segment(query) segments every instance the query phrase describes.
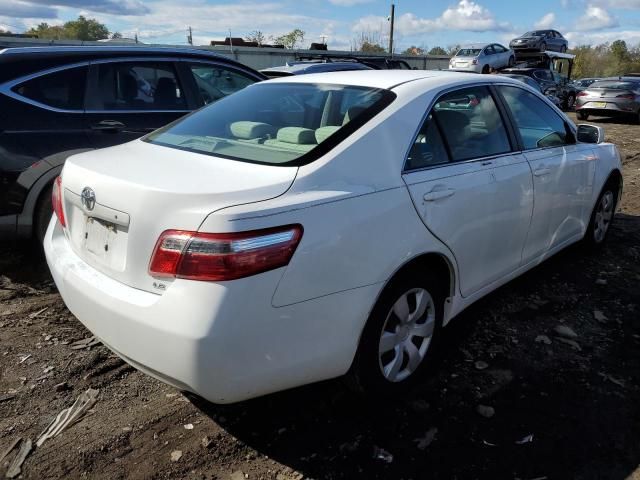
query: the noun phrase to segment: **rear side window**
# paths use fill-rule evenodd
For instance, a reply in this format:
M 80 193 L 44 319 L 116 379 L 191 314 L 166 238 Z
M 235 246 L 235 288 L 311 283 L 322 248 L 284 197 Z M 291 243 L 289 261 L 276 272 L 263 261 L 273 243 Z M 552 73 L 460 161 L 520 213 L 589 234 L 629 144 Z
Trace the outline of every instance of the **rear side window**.
M 451 155 L 452 161 L 460 161 L 502 154 L 510 152 L 511 148 L 506 129 L 498 109 L 487 87 L 473 87 L 455 91 L 442 96 L 434 106 L 432 113 L 441 129 L 446 144 Z
M 566 127 L 563 119 L 544 102 L 533 94 L 522 89 L 514 87 L 500 86 L 499 88 L 513 116 L 523 142 L 525 150 L 566 145 L 567 141 Z
M 437 124 L 433 114 L 429 114 L 418 134 L 409 154 L 405 167 L 406 170 L 412 170 L 425 168 L 449 162 L 449 158 Z
M 168 62 L 145 62 L 141 63 L 129 62 L 121 63 L 107 63 L 99 65 L 98 80 L 98 99 L 91 99 L 94 103 L 93 108 L 100 110 L 159 110 L 166 111 L 187 109 L 186 103 L 172 64 Z
M 189 66 L 204 104 L 208 104 L 216 101 L 228 95 L 244 88 L 256 82 L 256 80 L 233 70 L 217 65 L 210 65 L 197 63 Z
M 58 109 L 69 110 L 83 110 L 87 73 L 87 67 L 76 67 L 43 75 L 14 86 L 12 90 L 16 93 L 24 97 L 44 105 Z
M 348 136 L 391 102 L 396 95 L 387 90 L 327 84 L 288 83 L 258 83 L 220 100 L 146 137 L 145 141 L 170 147 L 237 160 L 274 165 L 300 165 L 312 161 L 328 151 Z

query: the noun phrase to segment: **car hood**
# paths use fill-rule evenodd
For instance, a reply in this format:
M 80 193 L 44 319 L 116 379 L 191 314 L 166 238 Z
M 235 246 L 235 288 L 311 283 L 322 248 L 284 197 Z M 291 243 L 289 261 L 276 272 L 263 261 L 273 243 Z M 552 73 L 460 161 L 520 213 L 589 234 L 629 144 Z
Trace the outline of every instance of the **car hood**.
M 525 37 L 518 37 L 513 40 L 538 40 L 542 38 L 541 36 L 529 36 Z

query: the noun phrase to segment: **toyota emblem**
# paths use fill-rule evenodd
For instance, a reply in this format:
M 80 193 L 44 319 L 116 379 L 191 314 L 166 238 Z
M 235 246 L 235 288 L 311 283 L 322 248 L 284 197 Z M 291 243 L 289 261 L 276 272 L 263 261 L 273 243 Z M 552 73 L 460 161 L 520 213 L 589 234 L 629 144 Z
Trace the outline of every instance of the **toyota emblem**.
M 83 205 L 87 210 L 91 211 L 94 209 L 96 201 L 95 192 L 90 187 L 86 187 L 82 190 L 81 197 L 81 201 Z

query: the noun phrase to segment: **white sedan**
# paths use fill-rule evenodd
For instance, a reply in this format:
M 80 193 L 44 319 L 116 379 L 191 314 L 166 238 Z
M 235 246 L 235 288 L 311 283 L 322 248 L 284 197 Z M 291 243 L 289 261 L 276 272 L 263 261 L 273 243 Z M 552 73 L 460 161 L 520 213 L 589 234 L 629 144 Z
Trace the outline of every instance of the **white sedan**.
M 604 142 L 602 129 L 586 125 L 577 127 L 543 96 L 519 81 L 497 76 L 475 77 L 463 73 L 389 70 L 308 75 L 263 82 L 240 91 L 137 141 L 70 157 L 55 185 L 53 200 L 55 211 L 44 242 L 47 259 L 60 293 L 72 313 L 107 346 L 133 366 L 165 382 L 215 402 L 228 403 L 347 374 L 360 389 L 382 395 L 404 389 L 423 375 L 441 328 L 470 304 L 576 241 L 598 246 L 605 240 L 622 188 L 620 156 L 615 146 Z
M 471 44 L 461 47 L 449 63 L 449 69 L 459 71 L 469 71 L 479 73 L 490 73 L 491 69 L 498 69 L 506 67 L 511 67 L 515 65 L 515 53 L 511 50 L 499 44 Z

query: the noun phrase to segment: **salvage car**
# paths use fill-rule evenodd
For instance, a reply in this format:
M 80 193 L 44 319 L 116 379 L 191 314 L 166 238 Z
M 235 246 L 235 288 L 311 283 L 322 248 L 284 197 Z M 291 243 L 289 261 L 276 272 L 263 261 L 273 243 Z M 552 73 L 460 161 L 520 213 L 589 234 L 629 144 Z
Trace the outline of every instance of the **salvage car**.
M 282 66 L 268 68 L 260 70 L 260 72 L 270 78 L 275 78 L 296 75 L 337 71 L 372 70 L 372 68 L 361 63 L 348 61 L 340 62 L 299 61 L 288 63 Z
M 558 97 L 561 101 L 561 107 L 566 110 L 572 109 L 575 104 L 577 96 L 577 91 L 575 86 L 557 73 L 547 68 L 511 68 L 503 70 L 503 73 L 522 75 L 531 77 L 538 83 L 543 91 L 547 91 L 552 90 L 554 95 Z
M 527 32 L 519 37 L 512 39 L 509 45 L 513 50 L 525 50 L 543 52 L 549 50 L 563 53 L 567 51 L 568 47 L 568 42 L 557 30 L 537 30 Z
M 620 154 L 614 145 L 603 142 L 602 128 L 575 124 L 522 82 L 494 75 L 478 76 L 451 71 L 351 71 L 295 76 L 254 84 L 147 136 L 123 145 L 69 157 L 53 191 L 54 215 L 45 238 L 45 254 L 55 282 L 68 308 L 97 338 L 131 365 L 165 382 L 218 403 L 229 403 L 347 374 L 351 385 L 373 395 L 397 394 L 421 379 L 440 338 L 441 328 L 472 303 L 577 241 L 596 248 L 604 243 L 622 190 Z
M 33 236 L 41 242 L 52 214 L 50 198 L 53 181 L 58 176 L 67 157 L 78 152 L 120 144 L 142 136 L 192 111 L 266 77 L 234 61 L 205 51 L 185 48 L 116 47 L 110 46 L 88 47 L 49 47 L 12 48 L 0 51 L 0 112 L 0 120 L 0 239 L 29 238 Z
M 606 79 L 594 82 L 586 89 L 578 93 L 576 108 L 576 116 L 582 120 L 587 120 L 590 115 L 610 117 L 626 117 L 637 123 L 640 123 L 640 78 L 634 77 L 621 77 L 613 79 Z
M 498 69 L 506 67 L 512 67 L 515 63 L 515 56 L 513 51 L 499 44 L 472 44 L 461 47 L 449 63 L 449 69 L 459 71 L 470 71 L 478 73 L 488 73 L 493 69 Z
M 520 81 L 528 85 L 535 90 L 539 92 L 544 94 L 556 107 L 561 108 L 561 100 L 556 96 L 556 92 L 555 88 L 549 88 L 544 91 L 539 83 L 533 78 L 529 76 L 516 74 L 505 73 L 501 73 L 501 75 Z

